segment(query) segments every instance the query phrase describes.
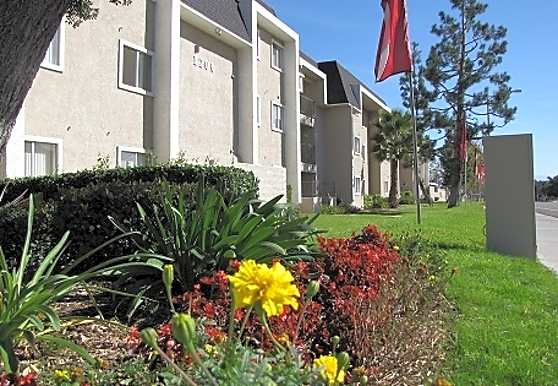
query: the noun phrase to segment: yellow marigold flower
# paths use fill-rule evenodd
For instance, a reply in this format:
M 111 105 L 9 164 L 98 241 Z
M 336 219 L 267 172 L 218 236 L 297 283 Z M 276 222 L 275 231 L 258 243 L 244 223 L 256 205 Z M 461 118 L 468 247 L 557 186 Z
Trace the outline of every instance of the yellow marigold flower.
M 345 377 L 345 371 L 338 368 L 338 362 L 336 357 L 331 355 L 327 356 L 322 356 L 314 360 L 314 367 L 319 368 L 322 376 L 328 383 L 330 385 L 343 384 Z
M 215 346 L 209 344 L 205 344 L 204 347 L 205 352 L 211 356 L 215 356 L 217 354 L 217 350 L 215 347 Z
M 235 302 L 235 309 L 251 306 L 259 302 L 268 317 L 279 315 L 283 311 L 283 307 L 288 305 L 297 310 L 300 294 L 298 288 L 292 283 L 294 279 L 290 272 L 286 268 L 276 261 L 271 268 L 264 264 L 258 264 L 253 260 L 247 260 L 241 263 L 239 270 L 236 274 L 228 277 L 232 286 Z
M 71 381 L 71 377 L 69 371 L 65 370 L 55 370 L 54 373 L 54 375 L 57 381 L 62 382 L 67 382 Z

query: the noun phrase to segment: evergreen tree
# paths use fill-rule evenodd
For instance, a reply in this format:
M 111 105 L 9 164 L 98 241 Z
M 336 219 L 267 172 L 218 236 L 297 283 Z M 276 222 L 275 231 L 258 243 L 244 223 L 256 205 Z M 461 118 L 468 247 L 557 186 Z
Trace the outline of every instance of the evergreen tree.
M 424 71 L 424 75 L 431 85 L 436 96 L 435 106 L 432 110 L 434 121 L 442 121 L 449 117 L 453 124 L 447 128 L 444 145 L 441 152 L 441 158 L 445 174 L 445 184 L 450 190 L 449 207 L 457 206 L 460 200 L 462 179 L 463 161 L 459 158 L 460 127 L 464 127 L 469 138 L 482 134 L 487 136 L 497 127 L 502 127 L 514 119 L 516 108 L 508 105 L 512 90 L 509 85 L 510 77 L 507 73 L 496 71 L 507 51 L 506 28 L 482 22 L 479 18 L 487 11 L 487 5 L 478 0 L 450 0 L 454 15 L 440 11 L 440 23 L 432 27 L 432 33 L 439 38 L 439 42 L 432 47 Z
M 428 83 L 424 75 L 424 68 L 422 60 L 422 53 L 417 42 L 413 42 L 412 49 L 414 70 L 412 74 L 412 79 L 410 74 L 402 75 L 399 79 L 402 103 L 405 108 L 410 112 L 410 94 L 411 84 L 414 86 L 415 106 L 417 125 L 418 148 L 419 154 L 419 162 L 431 162 L 436 156 L 435 144 L 437 139 L 430 139 L 433 131 L 438 131 L 438 135 L 442 132 L 439 125 L 445 125 L 445 121 L 440 123 L 442 116 L 438 114 L 434 114 L 432 103 L 436 100 L 436 96 L 434 92 L 428 88 Z M 427 185 L 429 181 L 424 181 L 420 180 L 419 184 L 424 197 L 431 201 L 429 189 Z M 404 166 L 414 168 L 414 159 L 411 146 L 410 150 L 411 154 L 404 160 Z
M 1 154 L 6 144 L 19 112 L 42 62 L 51 41 L 54 37 L 64 15 L 69 24 L 77 28 L 82 21 L 94 19 L 98 16 L 98 9 L 94 7 L 92 0 L 0 0 L 0 150 Z M 132 0 L 107 0 L 111 3 L 118 5 L 129 5 Z

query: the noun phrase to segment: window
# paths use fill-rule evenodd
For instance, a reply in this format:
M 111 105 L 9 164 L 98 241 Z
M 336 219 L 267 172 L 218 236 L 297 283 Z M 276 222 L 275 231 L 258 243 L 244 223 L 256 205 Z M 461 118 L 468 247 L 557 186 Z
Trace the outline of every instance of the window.
M 356 136 L 354 138 L 354 145 L 353 150 L 355 154 L 361 154 L 361 145 L 360 138 Z
M 62 22 L 55 35 L 51 41 L 48 48 L 42 63 L 41 64 L 42 67 L 48 69 L 61 72 L 63 70 L 64 48 L 64 26 L 63 22 Z
M 277 70 L 282 71 L 283 60 L 282 55 L 283 57 L 283 48 L 279 43 L 275 42 L 272 43 L 271 54 L 272 58 L 271 59 L 271 67 Z
M 145 150 L 140 148 L 134 148 L 122 146 L 118 146 L 118 155 L 117 160 L 118 166 L 127 168 L 132 167 L 142 166 L 146 164 Z
M 29 140 L 25 140 L 25 177 L 32 177 L 56 174 L 60 168 L 59 161 L 59 156 L 61 149 L 59 149 L 59 143 L 53 142 L 42 142 Z
M 262 108 L 261 97 L 259 96 L 257 96 L 257 103 L 256 110 L 257 108 L 256 114 L 258 128 L 259 127 L 261 126 L 262 118 Z
M 389 193 L 389 181 L 384 181 L 384 193 L 387 193 L 385 194 Z
M 365 145 L 362 145 L 362 150 L 361 154 L 364 159 L 366 158 L 366 149 Z
M 119 78 L 119 87 L 123 89 L 145 95 L 152 95 L 152 87 L 153 53 L 146 49 L 121 40 L 120 43 Z
M 360 177 L 354 177 L 354 192 L 355 194 L 360 195 L 362 190 L 362 182 Z
M 284 109 L 282 105 L 276 103 L 272 103 L 272 129 L 276 131 L 283 131 Z

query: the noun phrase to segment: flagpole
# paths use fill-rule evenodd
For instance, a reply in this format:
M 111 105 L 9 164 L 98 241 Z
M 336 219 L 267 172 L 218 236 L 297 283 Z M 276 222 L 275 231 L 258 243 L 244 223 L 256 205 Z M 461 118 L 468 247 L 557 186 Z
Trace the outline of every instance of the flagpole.
M 413 65 L 409 74 L 410 94 L 410 106 L 412 123 L 413 133 L 413 151 L 414 165 L 415 187 L 416 210 L 417 220 L 417 224 L 421 225 L 422 221 L 422 217 L 419 191 L 418 152 L 417 126 L 416 109 L 416 101 L 414 84 L 413 80 L 414 76 L 414 65 Z

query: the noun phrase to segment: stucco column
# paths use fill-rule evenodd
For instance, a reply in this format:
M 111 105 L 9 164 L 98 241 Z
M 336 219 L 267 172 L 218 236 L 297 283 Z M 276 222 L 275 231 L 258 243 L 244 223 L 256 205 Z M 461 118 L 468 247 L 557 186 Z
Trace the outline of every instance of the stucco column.
M 285 106 L 285 119 L 286 127 L 284 137 L 286 143 L 285 150 L 287 173 L 287 184 L 292 187 L 292 200 L 294 204 L 300 204 L 302 200 L 301 183 L 301 168 L 300 115 L 299 64 L 299 41 L 296 39 L 286 43 L 285 52 L 284 88 L 285 94 L 284 102 Z
M 25 173 L 25 141 L 24 137 L 25 133 L 25 104 L 20 111 L 14 127 L 13 127 L 11 135 L 6 147 L 5 153 L 2 160 L 0 162 L 0 166 L 5 170 L 0 170 L 0 176 L 4 176 L 9 178 L 22 177 Z
M 179 108 L 180 86 L 180 18 L 181 4 L 180 0 L 165 0 L 156 2 L 155 21 L 155 39 L 154 88 L 155 92 L 154 105 L 154 126 L 153 141 L 155 154 L 161 161 L 167 161 L 177 156 L 179 152 Z
M 248 47 L 238 50 L 238 112 L 239 116 L 238 123 L 238 158 L 241 163 L 258 164 L 258 147 L 256 115 L 255 113 L 256 109 L 257 71 L 257 59 L 254 51 L 252 47 Z

